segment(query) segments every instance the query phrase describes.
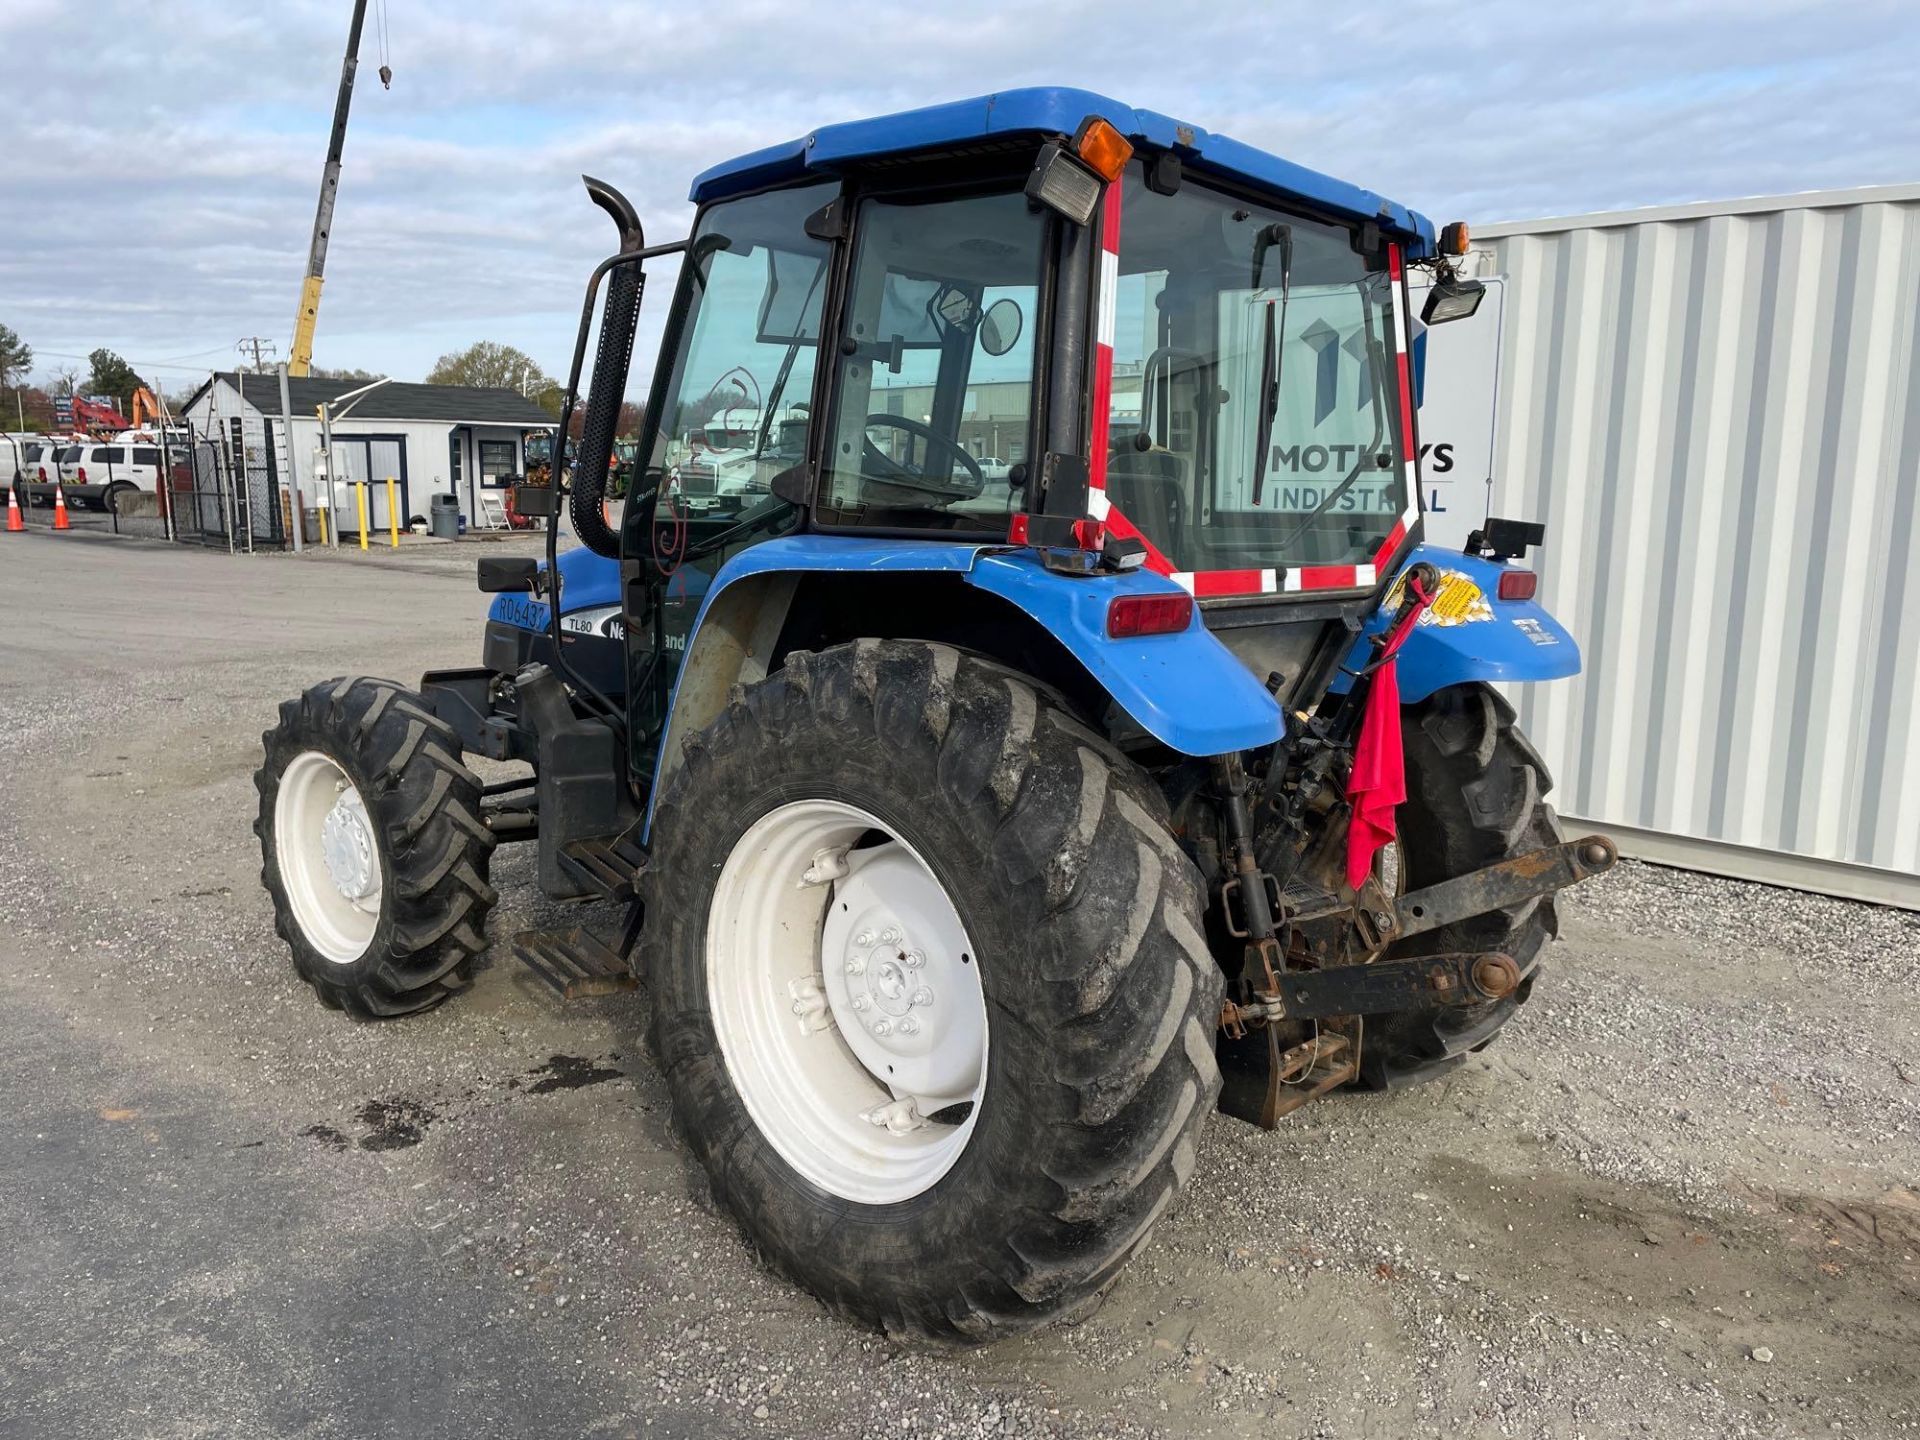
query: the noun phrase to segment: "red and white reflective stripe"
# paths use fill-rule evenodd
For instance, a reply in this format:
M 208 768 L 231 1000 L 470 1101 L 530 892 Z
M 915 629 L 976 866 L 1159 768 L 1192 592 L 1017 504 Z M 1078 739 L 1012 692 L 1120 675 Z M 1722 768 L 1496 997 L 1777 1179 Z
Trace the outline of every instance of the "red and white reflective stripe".
M 1090 516 L 1096 520 L 1106 520 L 1109 503 L 1105 490 L 1108 467 L 1118 280 L 1118 258 L 1122 189 L 1120 183 L 1109 183 L 1104 191 L 1099 268 L 1096 284 L 1096 339 L 1092 385 L 1092 405 L 1089 466 Z
M 1411 339 L 1409 317 L 1403 299 L 1404 265 L 1402 247 L 1396 243 L 1388 246 L 1388 271 L 1392 315 L 1389 327 L 1394 347 L 1399 393 L 1403 482 L 1406 498 L 1402 513 L 1375 554 L 1373 570 L 1388 565 L 1414 527 L 1419 515 L 1419 483 L 1413 414 L 1413 392 L 1411 380 Z
M 1093 548 L 1098 547 L 1098 531 L 1143 542 L 1146 548 L 1146 567 L 1160 574 L 1171 574 L 1173 562 L 1112 503 L 1106 487 L 1109 456 L 1118 280 L 1118 256 L 1122 207 L 1122 184 L 1114 181 L 1106 186 L 1103 199 L 1099 268 L 1096 280 L 1096 338 L 1092 384 L 1092 407 L 1088 477 L 1088 515 L 1097 528 Z
M 1299 592 L 1313 590 L 1367 588 L 1377 583 L 1379 567 L 1374 564 L 1333 566 L 1305 566 L 1283 571 L 1271 568 L 1193 572 L 1173 572 L 1170 578 L 1199 598 L 1211 598 Z
M 1378 567 L 1374 564 L 1355 565 L 1304 566 L 1288 571 L 1282 589 L 1289 593 L 1300 591 L 1370 587 L 1377 583 Z
M 1278 593 L 1279 585 L 1279 571 L 1268 569 L 1223 570 L 1199 572 L 1175 572 L 1170 576 L 1175 582 L 1198 598 Z
M 1106 491 L 1113 376 L 1113 350 L 1117 296 L 1117 256 L 1121 206 L 1121 186 L 1108 183 L 1103 197 L 1102 240 L 1099 271 L 1096 281 L 1096 339 L 1092 385 L 1088 481 L 1088 517 L 1094 522 L 1091 549 L 1100 546 L 1100 528 L 1112 521 L 1111 503 Z

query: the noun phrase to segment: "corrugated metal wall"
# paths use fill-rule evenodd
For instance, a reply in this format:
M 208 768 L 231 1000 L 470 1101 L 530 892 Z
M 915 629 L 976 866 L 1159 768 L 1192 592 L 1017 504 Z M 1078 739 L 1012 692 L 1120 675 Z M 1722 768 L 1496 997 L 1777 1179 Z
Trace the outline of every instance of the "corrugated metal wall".
M 1501 225 L 1475 233 L 1481 271 L 1508 275 L 1492 513 L 1546 521 L 1542 596 L 1582 640 L 1587 668 L 1575 682 L 1529 687 L 1518 698 L 1524 724 L 1556 771 L 1562 812 L 1650 833 L 1644 852 L 1661 859 L 1659 837 L 1694 843 L 1700 866 L 1915 904 L 1920 896 L 1920 642 L 1920 185 Z

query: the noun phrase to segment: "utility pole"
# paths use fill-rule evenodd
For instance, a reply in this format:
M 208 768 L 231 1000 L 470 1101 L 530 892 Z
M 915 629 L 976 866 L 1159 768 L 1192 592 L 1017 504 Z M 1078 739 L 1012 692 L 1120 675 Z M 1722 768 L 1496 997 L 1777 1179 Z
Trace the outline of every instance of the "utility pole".
M 288 364 L 289 375 L 303 378 L 309 373 L 328 242 L 334 208 L 367 0 L 355 0 L 313 231 L 306 274 L 302 288 Z M 383 82 L 390 72 L 383 66 Z
M 272 355 L 277 348 L 274 342 L 259 336 L 242 337 L 236 344 L 236 350 L 243 355 L 251 354 L 253 371 L 259 373 L 263 371 L 263 352 L 267 355 Z

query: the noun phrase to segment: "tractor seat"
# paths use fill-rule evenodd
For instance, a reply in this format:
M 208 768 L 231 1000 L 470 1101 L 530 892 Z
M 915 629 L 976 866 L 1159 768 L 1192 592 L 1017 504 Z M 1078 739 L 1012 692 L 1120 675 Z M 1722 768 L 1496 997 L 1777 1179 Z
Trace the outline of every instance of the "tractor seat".
M 1163 552 L 1177 557 L 1184 549 L 1187 462 L 1169 450 L 1157 448 L 1142 452 L 1127 444 L 1110 451 L 1106 486 L 1111 503 Z

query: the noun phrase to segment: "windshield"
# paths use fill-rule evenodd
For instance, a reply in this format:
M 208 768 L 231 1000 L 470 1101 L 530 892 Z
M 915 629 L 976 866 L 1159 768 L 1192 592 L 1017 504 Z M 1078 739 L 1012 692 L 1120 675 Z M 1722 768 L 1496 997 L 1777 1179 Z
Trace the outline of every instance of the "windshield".
M 768 507 L 772 478 L 803 459 L 830 247 L 805 233 L 805 219 L 831 199 L 838 186 L 823 184 L 747 198 L 714 207 L 704 214 L 694 236 L 685 317 L 672 349 L 656 414 L 650 413 L 646 489 L 664 485 L 673 517 L 720 520 Z
M 1005 533 L 1008 515 L 1020 507 L 1032 411 L 1035 314 L 1047 221 L 1018 191 L 939 197 L 875 196 L 861 201 L 855 220 L 855 251 L 835 380 L 828 463 L 817 516 L 826 525 L 875 525 Z
M 1188 182 L 1172 197 L 1149 191 L 1135 167 L 1124 182 L 1107 481 L 1108 499 L 1182 572 L 1356 564 L 1370 561 L 1408 506 L 1393 331 L 1392 290 L 1385 253 L 1359 254 L 1354 228 L 1246 203 Z

